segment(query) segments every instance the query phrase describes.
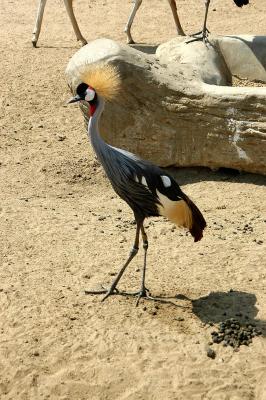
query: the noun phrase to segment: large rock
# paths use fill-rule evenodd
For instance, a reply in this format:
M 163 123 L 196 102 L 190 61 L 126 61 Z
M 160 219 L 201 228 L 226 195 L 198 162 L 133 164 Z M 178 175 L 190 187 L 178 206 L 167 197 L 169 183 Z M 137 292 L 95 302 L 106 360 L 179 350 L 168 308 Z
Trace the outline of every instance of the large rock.
M 259 36 L 243 35 L 238 37 L 230 36 L 225 36 L 221 38 L 217 37 L 217 42 L 219 49 L 225 60 L 231 73 L 239 77 L 266 82 L 266 36 Z
M 201 42 L 186 44 L 183 39 L 176 38 L 158 47 L 156 54 L 149 54 L 151 47 L 144 47 L 140 50 L 105 39 L 98 39 L 81 48 L 70 60 L 66 72 L 68 82 L 74 93 L 79 80 L 78 71 L 80 65 L 95 63 L 102 61 L 117 65 L 123 78 L 122 92 L 113 103 L 108 103 L 101 120 L 100 128 L 103 136 L 108 143 L 131 151 L 162 166 L 207 166 L 213 168 L 226 167 L 246 171 L 266 174 L 266 87 L 231 87 L 231 68 L 240 76 L 246 76 L 247 63 L 251 72 L 247 77 L 262 81 L 264 76 L 260 65 L 266 66 L 265 55 L 266 37 L 259 39 L 263 49 L 256 43 L 252 48 L 253 55 L 258 47 L 258 57 L 251 58 L 247 49 L 242 51 L 244 41 L 238 37 L 239 47 L 236 52 L 236 38 L 221 37 L 212 39 L 212 45 L 206 46 Z M 230 48 L 232 41 L 236 54 L 242 54 L 241 65 L 237 65 Z M 252 69 L 253 60 L 258 71 L 258 78 Z M 86 116 L 88 111 L 82 108 Z M 251 48 L 250 42 L 247 46 Z

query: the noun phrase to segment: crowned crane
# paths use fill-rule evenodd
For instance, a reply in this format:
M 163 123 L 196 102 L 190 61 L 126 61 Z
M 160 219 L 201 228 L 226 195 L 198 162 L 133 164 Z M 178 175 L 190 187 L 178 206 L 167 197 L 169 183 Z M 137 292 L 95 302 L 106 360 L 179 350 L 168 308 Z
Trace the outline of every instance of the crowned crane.
M 88 135 L 94 150 L 108 177 L 114 190 L 132 209 L 136 223 L 136 231 L 134 243 L 127 260 L 108 289 L 96 291 L 86 291 L 86 294 L 105 294 L 104 299 L 113 294 L 125 294 L 125 292 L 119 292 L 117 286 L 125 270 L 138 251 L 140 234 L 142 235 L 144 254 L 144 260 L 141 285 L 139 292 L 133 294 L 137 297 L 137 305 L 141 297 L 151 298 L 145 284 L 146 260 L 148 245 L 148 241 L 143 223 L 145 218 L 153 216 L 164 216 L 177 225 L 186 228 L 191 234 L 196 242 L 201 240 L 206 223 L 203 216 L 197 207 L 181 189 L 175 180 L 166 172 L 150 162 L 146 161 L 127 151 L 112 146 L 104 142 L 99 132 L 98 124 L 104 108 L 105 100 L 111 100 L 118 92 L 121 80 L 116 68 L 109 64 L 98 64 L 98 66 L 90 67 L 86 73 L 81 73 L 80 80 L 83 82 L 78 85 L 75 96 L 68 103 L 72 103 L 81 101 L 87 103 L 89 111 Z
M 203 27 L 202 31 L 198 32 L 191 36 L 196 36 L 195 38 L 188 41 L 186 42 L 189 43 L 196 41 L 201 40 L 202 40 L 206 43 L 208 40 L 208 35 L 209 31 L 207 28 L 207 20 L 210 2 L 210 0 L 205 0 L 205 13 Z M 249 4 L 249 0 L 233 0 L 235 4 L 239 7 Z

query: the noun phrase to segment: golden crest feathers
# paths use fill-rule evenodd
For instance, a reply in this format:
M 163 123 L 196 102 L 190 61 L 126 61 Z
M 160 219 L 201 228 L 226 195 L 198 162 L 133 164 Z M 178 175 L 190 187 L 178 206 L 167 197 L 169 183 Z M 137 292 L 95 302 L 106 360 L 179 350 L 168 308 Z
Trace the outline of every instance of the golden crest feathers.
M 87 64 L 83 69 L 82 67 L 83 71 L 80 69 L 79 73 L 81 81 L 87 84 L 93 88 L 99 96 L 103 97 L 106 100 L 110 100 L 114 98 L 118 93 L 120 89 L 121 83 L 121 78 L 119 74 L 118 70 L 114 65 L 108 64 L 100 63 L 102 64 L 93 64 L 89 66 Z

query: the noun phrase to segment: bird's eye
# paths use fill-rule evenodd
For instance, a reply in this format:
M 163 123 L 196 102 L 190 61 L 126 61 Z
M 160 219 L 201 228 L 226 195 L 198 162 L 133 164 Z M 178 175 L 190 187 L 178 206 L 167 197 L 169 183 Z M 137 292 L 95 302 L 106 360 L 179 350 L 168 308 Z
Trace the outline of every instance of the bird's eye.
M 93 100 L 95 96 L 95 91 L 93 89 L 89 88 L 86 91 L 85 100 L 89 102 Z

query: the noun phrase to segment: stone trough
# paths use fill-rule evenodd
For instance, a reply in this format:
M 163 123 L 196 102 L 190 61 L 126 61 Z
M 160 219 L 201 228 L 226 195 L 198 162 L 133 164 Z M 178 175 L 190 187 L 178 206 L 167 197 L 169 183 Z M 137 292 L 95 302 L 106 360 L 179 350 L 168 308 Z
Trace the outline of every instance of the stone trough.
M 81 48 L 71 59 L 66 70 L 67 82 L 74 93 L 79 82 L 78 70 L 80 66 L 102 61 L 118 65 L 123 80 L 122 91 L 115 101 L 107 104 L 101 122 L 100 128 L 103 136 L 108 143 L 133 152 L 162 166 L 205 166 L 214 169 L 222 167 L 238 169 L 243 171 L 266 174 L 266 84 L 266 36 L 223 36 L 210 38 L 210 44 L 206 46 L 203 42 L 185 43 L 187 38 L 176 38 L 157 47 L 147 46 L 131 46 L 120 44 L 108 39 L 98 39 Z M 239 81 L 244 78 L 250 80 L 250 86 L 232 86 L 232 76 L 237 76 Z M 82 111 L 87 114 L 83 106 Z

